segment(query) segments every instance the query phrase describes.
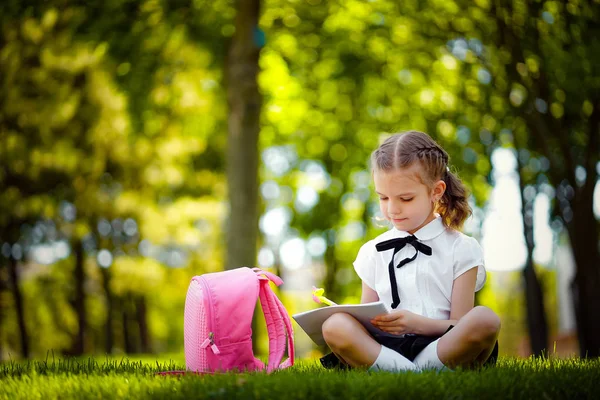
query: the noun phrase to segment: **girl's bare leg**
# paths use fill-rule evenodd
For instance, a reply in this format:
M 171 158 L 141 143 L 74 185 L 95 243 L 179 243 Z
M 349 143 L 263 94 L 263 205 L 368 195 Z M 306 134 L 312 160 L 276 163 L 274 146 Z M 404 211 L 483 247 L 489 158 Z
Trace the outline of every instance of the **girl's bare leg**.
M 477 306 L 471 310 L 459 320 L 455 327 L 440 338 L 437 348 L 437 354 L 440 360 L 447 366 L 451 368 L 458 367 L 469 367 L 481 365 L 485 362 L 492 352 L 500 330 L 500 319 L 491 309 L 481 306 Z
M 327 319 L 322 326 L 323 337 L 334 354 L 343 361 L 353 367 L 367 367 L 372 365 L 376 360 L 381 350 L 381 345 L 375 341 L 363 326 L 353 317 L 346 313 L 336 313 Z

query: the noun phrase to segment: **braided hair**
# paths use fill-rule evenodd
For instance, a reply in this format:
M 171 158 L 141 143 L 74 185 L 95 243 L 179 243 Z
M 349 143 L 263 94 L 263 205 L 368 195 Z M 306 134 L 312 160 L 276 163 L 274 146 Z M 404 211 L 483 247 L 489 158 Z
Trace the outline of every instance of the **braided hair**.
M 384 141 L 371 155 L 370 161 L 371 169 L 385 172 L 400 168 L 408 168 L 416 162 L 420 164 L 422 173 L 418 175 L 422 182 L 430 188 L 433 188 L 434 183 L 439 180 L 443 180 L 446 185 L 446 190 L 437 205 L 435 211 L 439 213 L 445 225 L 455 229 L 460 229 L 472 212 L 467 200 L 467 190 L 461 180 L 448 169 L 449 155 L 432 138 L 423 132 L 415 131 L 408 131 L 393 135 Z

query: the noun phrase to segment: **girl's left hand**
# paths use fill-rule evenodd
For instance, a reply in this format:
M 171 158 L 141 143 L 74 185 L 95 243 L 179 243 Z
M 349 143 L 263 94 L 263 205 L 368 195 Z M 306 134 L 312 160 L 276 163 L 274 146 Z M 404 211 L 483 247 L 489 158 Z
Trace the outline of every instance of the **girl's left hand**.
M 385 332 L 397 335 L 409 333 L 418 333 L 420 324 L 422 321 L 423 317 L 419 315 L 406 310 L 400 310 L 389 313 L 380 315 L 371 320 L 371 323 L 376 327 Z

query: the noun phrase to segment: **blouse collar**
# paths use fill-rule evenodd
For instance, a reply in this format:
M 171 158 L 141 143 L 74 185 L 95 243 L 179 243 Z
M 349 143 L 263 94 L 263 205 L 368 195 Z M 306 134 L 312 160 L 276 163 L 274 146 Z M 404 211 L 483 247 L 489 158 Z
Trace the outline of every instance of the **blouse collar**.
M 436 218 L 428 223 L 428 224 L 422 227 L 417 231 L 413 234 L 420 240 L 429 240 L 433 239 L 441 234 L 446 228 L 443 223 L 440 215 L 436 213 Z M 394 228 L 397 232 L 399 237 L 405 237 L 411 235 L 408 232 L 399 230 Z

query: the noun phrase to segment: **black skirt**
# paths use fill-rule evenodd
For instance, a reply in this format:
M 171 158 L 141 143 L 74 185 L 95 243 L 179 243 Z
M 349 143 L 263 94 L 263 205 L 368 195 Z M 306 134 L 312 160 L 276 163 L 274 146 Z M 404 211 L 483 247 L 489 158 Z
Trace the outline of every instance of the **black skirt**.
M 442 336 L 428 336 L 413 334 L 408 334 L 401 336 L 397 336 L 372 332 L 373 338 L 379 343 L 399 353 L 411 361 L 413 361 L 422 350 L 430 344 Z M 341 362 L 334 353 L 329 353 L 320 359 L 321 364 L 326 368 L 334 368 L 349 369 L 351 367 Z M 498 342 L 496 341 L 494 348 L 490 356 L 483 365 L 487 366 L 495 365 L 498 357 Z M 452 329 L 454 325 L 451 325 L 444 334 Z

